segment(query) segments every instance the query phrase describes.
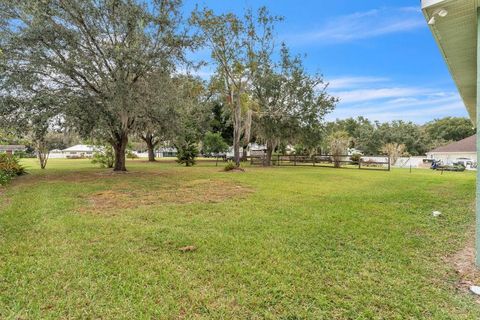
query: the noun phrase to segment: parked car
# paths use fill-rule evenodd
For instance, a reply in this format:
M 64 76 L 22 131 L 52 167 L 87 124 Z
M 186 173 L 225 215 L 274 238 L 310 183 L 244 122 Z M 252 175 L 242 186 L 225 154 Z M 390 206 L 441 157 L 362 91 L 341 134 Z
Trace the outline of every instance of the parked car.
M 467 170 L 475 170 L 477 167 L 477 163 L 472 160 L 473 159 L 465 158 L 457 158 L 455 162 L 454 161 L 454 166 L 455 164 L 459 165 L 463 165 Z

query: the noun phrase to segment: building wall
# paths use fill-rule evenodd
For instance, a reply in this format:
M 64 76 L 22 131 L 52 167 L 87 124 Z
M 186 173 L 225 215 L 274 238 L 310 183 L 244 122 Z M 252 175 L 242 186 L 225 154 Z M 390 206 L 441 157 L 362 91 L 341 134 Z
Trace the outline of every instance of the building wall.
M 413 157 L 402 157 L 398 158 L 394 165 L 394 167 L 403 168 L 430 168 L 431 164 L 432 163 L 424 162 L 425 157 L 419 156 L 415 156 Z
M 437 153 L 433 153 L 429 152 L 428 154 L 427 152 L 427 158 L 431 159 L 440 160 L 445 164 L 451 164 L 457 160 L 459 158 L 467 158 L 471 159 L 475 162 L 477 162 L 477 156 L 476 152 L 463 152 L 440 153 L 442 152 Z

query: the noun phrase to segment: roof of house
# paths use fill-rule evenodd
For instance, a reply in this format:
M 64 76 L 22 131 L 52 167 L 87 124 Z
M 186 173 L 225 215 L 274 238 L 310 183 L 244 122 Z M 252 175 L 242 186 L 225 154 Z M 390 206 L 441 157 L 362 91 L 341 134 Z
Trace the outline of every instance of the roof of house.
M 476 122 L 477 88 L 477 9 L 479 6 L 480 0 L 422 0 L 422 9 L 431 31 L 438 45 L 454 81 L 462 98 L 471 118 L 474 123 Z M 430 73 L 429 67 L 425 66 L 424 72 Z
M 443 146 L 437 148 L 429 152 L 430 153 L 456 152 L 476 152 L 476 135 L 474 135 L 459 141 Z
M 23 145 L 0 145 L 0 150 L 15 150 L 13 151 L 20 150 L 24 150 L 27 148 Z
M 86 145 L 78 144 L 80 145 L 75 145 L 71 147 L 64 149 L 63 152 L 92 152 L 98 149 L 98 148 L 94 146 Z

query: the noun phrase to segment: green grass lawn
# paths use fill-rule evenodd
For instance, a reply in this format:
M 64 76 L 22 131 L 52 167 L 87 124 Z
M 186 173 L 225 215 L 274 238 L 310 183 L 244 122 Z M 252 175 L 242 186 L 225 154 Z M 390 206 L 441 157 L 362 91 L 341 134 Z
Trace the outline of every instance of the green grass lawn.
M 108 169 L 98 169 L 85 160 L 52 160 L 46 170 L 40 171 L 32 160 L 25 162 L 31 172 L 0 191 L 0 319 L 480 319 L 480 306 L 470 294 L 458 289 L 459 276 L 448 258 L 464 247 L 473 235 L 475 173 L 441 173 L 428 170 L 396 170 L 386 172 L 304 167 L 300 168 L 248 168 L 244 173 L 226 173 L 211 163 L 201 163 L 191 169 L 164 162 L 151 164 L 138 160 L 128 162 L 129 173 L 115 175 Z M 195 245 L 196 251 L 182 252 L 178 248 Z M 433 209 L 444 213 L 438 218 L 432 217 Z

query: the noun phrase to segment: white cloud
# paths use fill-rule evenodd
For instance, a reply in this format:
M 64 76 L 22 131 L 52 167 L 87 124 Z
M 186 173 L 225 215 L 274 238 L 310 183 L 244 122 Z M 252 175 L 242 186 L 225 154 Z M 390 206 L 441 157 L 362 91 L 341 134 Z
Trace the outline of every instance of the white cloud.
M 328 120 L 342 119 L 350 117 L 364 116 L 372 120 L 386 121 L 397 120 L 404 120 L 413 121 L 419 123 L 425 122 L 435 118 L 447 116 L 466 116 L 467 113 L 459 95 L 454 89 L 441 89 L 429 87 L 413 86 L 406 86 L 393 83 L 388 79 L 382 80 L 378 77 L 350 77 L 341 77 L 335 79 L 351 79 L 343 81 L 337 81 L 337 89 L 330 90 L 331 94 L 340 98 L 340 102 L 334 112 L 328 116 Z
M 371 113 L 369 118 L 381 121 L 401 120 L 405 120 L 412 121 L 418 123 L 424 123 L 431 120 L 435 118 L 440 118 L 448 116 L 466 116 L 465 108 L 462 102 L 458 101 L 459 102 L 436 106 L 431 106 L 427 108 L 408 110 L 400 110 L 396 111 L 386 112 Z
M 350 76 L 347 76 L 343 77 L 336 78 L 329 80 L 329 89 L 339 89 L 356 87 L 361 86 L 365 84 L 369 84 L 383 82 L 388 81 L 388 78 L 378 77 L 366 77 Z
M 424 20 L 419 9 L 412 7 L 398 7 L 396 8 L 386 8 L 376 9 L 364 12 L 359 12 L 334 18 L 328 21 L 318 29 L 313 31 L 307 31 L 303 33 L 298 33 L 287 36 L 288 42 L 299 44 L 304 44 L 313 42 L 318 43 L 342 43 L 357 40 L 382 36 L 387 34 L 412 31 L 426 26 Z
M 390 98 L 403 98 L 415 95 L 423 94 L 425 93 L 424 89 L 415 88 L 411 87 L 394 87 L 392 88 L 384 88 L 362 89 L 357 89 L 349 91 L 343 91 L 333 92 L 333 94 L 339 96 L 342 103 L 355 103 Z

